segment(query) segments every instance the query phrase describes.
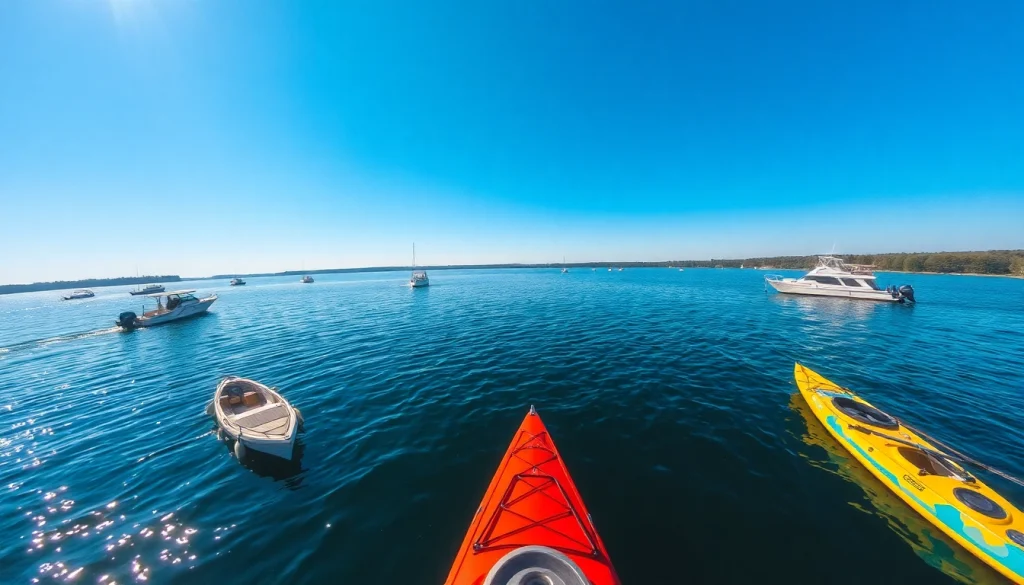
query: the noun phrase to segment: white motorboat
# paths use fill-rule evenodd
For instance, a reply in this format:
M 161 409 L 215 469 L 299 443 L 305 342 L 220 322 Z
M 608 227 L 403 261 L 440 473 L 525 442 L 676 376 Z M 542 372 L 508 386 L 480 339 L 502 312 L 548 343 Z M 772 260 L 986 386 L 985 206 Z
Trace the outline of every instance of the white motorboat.
M 413 271 L 410 277 L 409 284 L 410 287 L 415 288 L 425 287 L 429 286 L 429 279 L 426 272 L 422 270 L 415 270 L 416 263 L 415 256 L 415 244 L 413 244 L 413 264 L 412 262 Z
M 878 287 L 872 266 L 868 265 L 847 264 L 841 258 L 832 256 L 820 256 L 816 267 L 801 278 L 786 278 L 780 275 L 765 275 L 765 281 L 780 293 L 851 298 L 904 303 L 908 301 L 915 302 L 914 291 L 910 285 L 894 286 L 883 289 Z
M 245 279 L 239 278 L 233 278 L 230 282 L 230 286 L 238 286 L 245 285 L 246 283 Z
M 301 283 L 313 283 L 314 281 L 313 277 L 312 277 L 308 275 L 304 275 L 300 280 Z
M 292 460 L 295 438 L 299 427 L 302 423 L 301 413 L 293 407 L 274 389 L 253 380 L 232 376 L 224 379 L 218 384 L 213 401 L 207 406 L 206 413 L 214 416 L 220 429 L 219 436 L 235 441 L 234 451 L 239 460 L 243 460 L 248 449 L 261 452 L 288 460 Z
M 163 292 L 165 291 L 165 287 L 163 285 L 155 284 L 150 284 L 143 287 L 132 291 L 128 294 L 135 296 L 142 295 L 146 295 Z
M 88 298 L 94 297 L 95 295 L 91 290 L 85 289 L 80 289 L 74 291 L 70 294 L 61 298 L 65 300 L 72 300 Z
M 156 299 L 157 306 L 154 310 L 144 311 L 141 317 L 130 311 L 122 312 L 115 324 L 127 330 L 143 327 L 148 327 L 182 319 L 205 313 L 212 304 L 218 298 L 216 294 L 200 299 L 193 296 L 195 289 L 148 294 L 147 297 Z

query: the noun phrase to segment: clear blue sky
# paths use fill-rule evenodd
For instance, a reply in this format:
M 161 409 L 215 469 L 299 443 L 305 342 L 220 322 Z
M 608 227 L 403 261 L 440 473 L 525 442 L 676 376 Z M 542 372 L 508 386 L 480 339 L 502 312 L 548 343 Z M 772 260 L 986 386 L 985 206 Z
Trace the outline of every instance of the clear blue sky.
M 835 247 L 839 253 L 1024 248 L 1024 2 L 866 1 L 567 2 L 172 0 L 4 0 L 0 8 L 0 282 L 125 275 L 136 271 L 190 275 L 408 263 L 413 240 L 421 263 L 653 260 L 814 253 Z

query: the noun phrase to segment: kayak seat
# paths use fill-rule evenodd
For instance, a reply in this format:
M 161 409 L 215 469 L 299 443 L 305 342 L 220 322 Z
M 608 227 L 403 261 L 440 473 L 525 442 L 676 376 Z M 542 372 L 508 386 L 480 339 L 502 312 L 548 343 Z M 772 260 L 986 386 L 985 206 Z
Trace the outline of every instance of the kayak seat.
M 841 396 L 837 396 L 832 399 L 833 405 L 842 413 L 856 420 L 865 424 L 889 430 L 897 430 L 899 426 L 898 420 L 884 412 L 865 403 Z
M 914 449 L 909 447 L 898 447 L 899 454 L 912 465 L 925 474 L 948 477 L 955 477 L 954 471 L 950 469 L 918 449 Z

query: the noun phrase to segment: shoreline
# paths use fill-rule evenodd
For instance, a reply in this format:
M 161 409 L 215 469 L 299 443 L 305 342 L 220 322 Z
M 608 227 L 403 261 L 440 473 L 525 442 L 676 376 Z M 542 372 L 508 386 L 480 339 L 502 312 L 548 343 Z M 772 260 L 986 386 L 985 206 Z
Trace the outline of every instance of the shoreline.
M 33 292 L 59 291 L 80 288 L 107 288 L 135 284 L 166 283 L 209 280 L 225 280 L 237 277 L 246 278 L 277 277 L 329 274 L 389 272 L 397 272 L 413 270 L 412 266 L 323 269 L 303 271 L 288 271 L 273 273 L 223 274 L 201 277 L 180 277 L 171 275 L 154 277 L 131 277 L 100 279 L 90 279 L 24 284 L 0 285 L 0 296 Z M 638 268 L 661 269 L 667 268 L 706 269 L 721 269 L 703 262 L 687 261 L 681 262 L 624 262 L 520 264 L 416 266 L 417 269 L 431 271 L 458 270 L 531 269 L 559 269 L 563 267 L 572 269 L 601 268 Z M 913 272 L 879 269 L 876 273 L 965 276 L 1024 279 L 1024 275 L 1010 274 L 1000 274 L 937 272 Z M 809 268 L 778 268 L 768 270 L 782 270 L 805 271 Z M 761 272 L 765 269 L 751 267 L 741 269 Z M 739 270 L 739 266 L 729 266 L 723 268 Z

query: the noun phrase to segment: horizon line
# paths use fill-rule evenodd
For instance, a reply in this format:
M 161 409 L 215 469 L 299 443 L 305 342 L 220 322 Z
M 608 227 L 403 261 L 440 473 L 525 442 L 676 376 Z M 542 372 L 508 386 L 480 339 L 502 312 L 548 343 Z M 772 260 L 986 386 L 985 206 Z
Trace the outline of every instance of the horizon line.
M 122 284 L 138 284 L 143 281 L 156 283 L 173 281 L 206 280 L 237 277 L 250 278 L 316 274 L 399 271 L 416 269 L 429 270 L 485 269 L 518 268 L 585 267 L 613 266 L 618 267 L 662 267 L 681 264 L 730 263 L 744 263 L 755 260 L 783 260 L 804 259 L 823 256 L 890 256 L 899 254 L 908 255 L 968 254 L 1005 253 L 1024 255 L 1024 249 L 993 249 L 981 250 L 927 252 L 894 252 L 859 254 L 855 253 L 837 254 L 832 253 L 824 254 L 761 256 L 741 258 L 714 258 L 698 260 L 618 261 L 558 262 L 522 263 L 518 262 L 475 264 L 369 266 L 341 268 L 328 268 L 305 270 L 289 270 L 274 272 L 240 273 L 225 273 L 206 276 L 148 275 L 85 278 L 69 280 L 40 281 L 29 283 L 0 283 L 0 287 L 13 287 L 79 283 L 90 281 L 130 281 Z M 100 286 L 119 286 L 115 285 L 95 285 Z

